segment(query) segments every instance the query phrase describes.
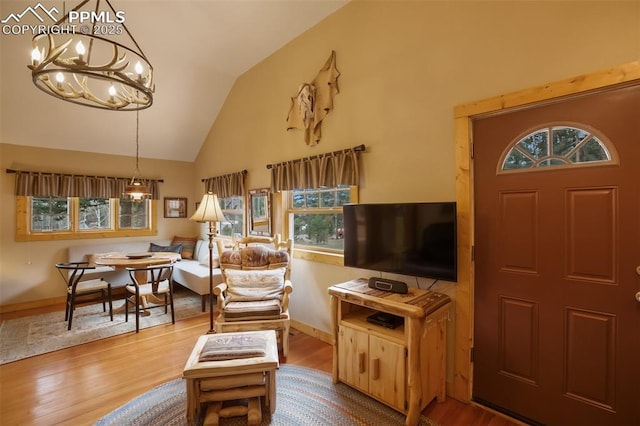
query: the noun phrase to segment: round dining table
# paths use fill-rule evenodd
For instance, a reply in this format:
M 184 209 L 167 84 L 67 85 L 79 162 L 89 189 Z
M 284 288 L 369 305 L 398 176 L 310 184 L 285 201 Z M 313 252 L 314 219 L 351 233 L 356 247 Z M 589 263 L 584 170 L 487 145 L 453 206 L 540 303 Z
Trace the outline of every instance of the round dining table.
M 137 268 L 142 268 L 155 265 L 168 264 L 181 259 L 181 255 L 173 252 L 142 252 L 140 253 L 114 253 L 105 255 L 100 257 L 95 260 L 95 265 L 108 266 L 116 269 Z M 135 273 L 137 282 L 142 283 L 147 282 L 147 275 L 146 271 L 142 270 Z M 114 312 L 123 312 L 126 308 L 127 302 L 122 307 L 114 309 Z M 147 305 L 147 300 L 143 297 L 141 302 L 144 309 Z M 145 311 L 145 316 L 149 315 L 149 311 Z
M 136 268 L 175 262 L 181 258 L 180 254 L 172 252 L 142 252 L 140 253 L 131 253 L 127 254 L 121 253 L 115 253 L 107 254 L 96 259 L 95 263 L 98 265 L 109 266 L 119 269 L 124 269 L 128 267 L 134 267 Z

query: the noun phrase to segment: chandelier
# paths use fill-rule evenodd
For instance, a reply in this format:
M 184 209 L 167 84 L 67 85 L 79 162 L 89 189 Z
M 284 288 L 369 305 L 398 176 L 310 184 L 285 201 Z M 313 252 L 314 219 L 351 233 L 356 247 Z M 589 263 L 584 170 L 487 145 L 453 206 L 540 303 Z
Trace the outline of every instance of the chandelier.
M 139 167 L 139 111 L 136 111 L 136 164 L 134 173 L 129 183 L 125 187 L 123 194 L 123 196 L 128 197 L 136 201 L 141 201 L 151 195 L 148 187 L 141 178 Z
M 131 111 L 148 108 L 152 104 L 155 87 L 153 81 L 153 68 L 124 23 L 124 12 L 116 12 L 109 0 L 102 0 L 103 9 L 100 0 L 85 0 L 62 17 L 54 26 L 58 31 L 40 32 L 33 37 L 32 42 L 31 64 L 27 67 L 32 70 L 32 79 L 35 85 L 46 93 L 60 99 L 82 105 L 110 110 Z M 105 20 L 111 23 L 103 25 L 96 25 L 92 22 L 79 25 L 78 17 L 91 20 Z M 95 8 L 86 9 L 95 1 Z

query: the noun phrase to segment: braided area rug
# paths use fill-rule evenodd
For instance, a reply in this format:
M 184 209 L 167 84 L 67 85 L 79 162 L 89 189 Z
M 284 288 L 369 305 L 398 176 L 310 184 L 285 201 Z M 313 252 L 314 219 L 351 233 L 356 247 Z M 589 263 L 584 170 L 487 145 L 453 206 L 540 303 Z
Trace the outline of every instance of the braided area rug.
M 341 383 L 334 385 L 330 374 L 324 372 L 303 367 L 281 364 L 276 374 L 277 403 L 275 412 L 272 416 L 264 410 L 262 425 L 279 425 L 288 426 L 311 425 L 350 426 L 360 425 L 383 426 L 404 424 L 406 416 Z M 186 416 L 186 387 L 183 379 L 177 379 L 161 385 L 123 405 L 97 422 L 96 426 L 153 425 L 187 425 Z M 220 426 L 238 426 L 247 424 L 246 416 L 221 419 Z M 419 424 L 423 426 L 437 426 L 436 423 L 422 415 Z

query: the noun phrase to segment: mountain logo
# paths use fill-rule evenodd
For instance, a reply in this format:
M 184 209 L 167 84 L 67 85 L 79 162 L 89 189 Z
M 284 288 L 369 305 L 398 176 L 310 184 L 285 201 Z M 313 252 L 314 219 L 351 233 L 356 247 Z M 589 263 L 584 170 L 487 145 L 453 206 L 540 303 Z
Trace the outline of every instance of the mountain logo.
M 26 15 L 30 13 L 38 19 L 42 23 L 46 22 L 42 15 L 45 15 L 49 18 L 55 23 L 57 19 L 54 14 L 59 14 L 59 10 L 55 7 L 53 7 L 49 10 L 40 3 L 38 3 L 34 6 L 29 6 L 25 8 L 22 12 L 17 14 L 13 13 L 9 14 L 6 18 L 0 21 L 0 23 L 5 24 L 10 23 L 8 22 L 13 21 L 18 24 L 22 18 Z

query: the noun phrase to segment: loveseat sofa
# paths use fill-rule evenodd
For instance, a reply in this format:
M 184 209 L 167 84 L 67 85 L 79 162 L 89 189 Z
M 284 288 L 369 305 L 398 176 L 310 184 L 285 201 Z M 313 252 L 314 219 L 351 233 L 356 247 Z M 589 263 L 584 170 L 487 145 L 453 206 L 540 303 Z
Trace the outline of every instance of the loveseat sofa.
M 95 270 L 87 271 L 83 279 L 89 279 L 101 277 L 111 283 L 113 287 L 120 287 L 130 283 L 130 279 L 127 271 L 106 266 L 95 265 L 95 259 L 106 254 L 121 253 L 125 254 L 151 251 L 153 243 L 155 251 L 175 245 L 177 239 L 173 240 L 164 240 L 121 242 L 105 244 L 85 245 L 72 246 L 68 248 L 68 261 L 72 262 L 85 261 L 96 267 Z M 207 298 L 209 294 L 209 256 L 208 241 L 197 239 L 194 246 L 189 250 L 184 252 L 183 258 L 174 264 L 173 278 L 174 282 L 202 296 L 202 310 L 205 311 Z M 214 243 L 213 252 L 214 259 L 213 280 L 213 287 L 222 282 L 218 259 L 217 248 Z

